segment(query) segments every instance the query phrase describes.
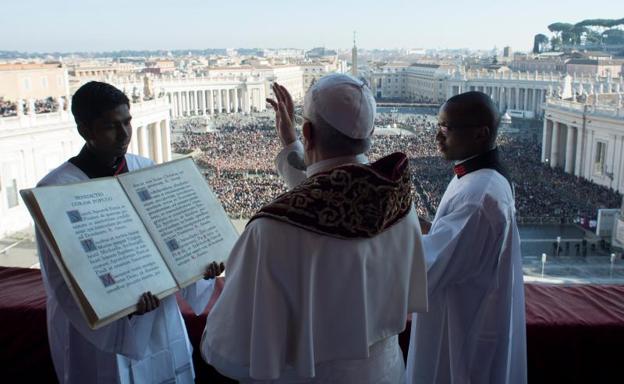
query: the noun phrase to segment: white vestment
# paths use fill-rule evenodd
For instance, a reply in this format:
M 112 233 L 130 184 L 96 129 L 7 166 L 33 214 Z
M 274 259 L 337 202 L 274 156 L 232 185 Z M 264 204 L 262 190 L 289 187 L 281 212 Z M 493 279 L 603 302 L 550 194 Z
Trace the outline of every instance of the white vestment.
M 526 350 L 524 289 L 519 235 L 516 223 L 514 198 L 508 181 L 499 173 L 491 169 L 481 169 L 451 181 L 442 199 L 428 235 L 423 236 L 428 271 L 429 313 L 413 315 L 407 374 L 408 383 L 526 384 Z
M 419 222 L 412 206 L 411 211 L 391 227 L 371 238 L 340 239 L 302 229 L 292 224 L 268 218 L 257 218 L 248 225 L 233 249 L 228 261 L 226 282 L 220 297 L 208 317 L 201 345 L 203 358 L 224 374 L 244 382 L 269 381 L 279 383 L 398 383 L 404 381 L 404 363 L 397 336 L 405 328 L 407 312 L 427 310 L 426 277 Z M 278 158 L 278 170 L 286 157 L 283 151 Z M 339 164 L 330 160 L 324 163 L 332 167 Z M 354 156 L 351 162 L 363 160 Z
M 175 295 L 164 298 L 156 310 L 129 318 L 125 317 L 96 330 L 89 328 L 40 233 L 37 230 L 37 243 L 43 280 L 47 295 L 48 335 L 53 362 L 60 383 L 194 383 L 194 375 L 191 346 Z M 182 295 L 197 315 L 204 310 L 212 294 L 215 280 L 201 280 L 181 291 Z M 65 162 L 41 180 L 37 186 L 64 184 L 88 180 L 88 176 L 72 163 Z M 151 160 L 126 153 L 128 171 L 153 165 Z

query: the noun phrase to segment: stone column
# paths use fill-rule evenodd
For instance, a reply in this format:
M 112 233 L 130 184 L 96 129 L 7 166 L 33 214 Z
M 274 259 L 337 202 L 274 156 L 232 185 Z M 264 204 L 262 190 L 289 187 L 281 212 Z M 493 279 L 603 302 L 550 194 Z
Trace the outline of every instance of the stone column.
M 138 137 L 138 128 L 133 134 L 131 138 L 129 152 L 133 154 L 138 155 L 139 154 Z
M 221 114 L 223 110 L 223 96 L 222 91 L 223 90 L 219 89 L 217 91 L 217 105 L 218 113 Z
M 186 102 L 185 111 L 187 116 L 190 116 L 192 108 L 191 105 L 191 96 L 189 91 L 186 91 L 185 94 L 185 98 Z
M 231 111 L 231 110 L 230 91 L 232 90 L 228 89 L 226 90 L 225 91 L 225 109 L 226 113 L 230 113 Z
M 622 185 L 622 164 L 624 152 L 624 136 L 617 135 L 614 145 L 615 150 L 613 154 L 613 167 L 612 171 L 614 179 L 613 178 L 614 189 L 621 191 L 623 190 Z
M 175 112 L 175 117 L 179 117 L 181 114 L 181 107 L 180 92 L 174 92 L 174 96 Z
M 174 111 L 173 106 L 173 97 L 172 93 L 166 93 L 166 95 L 165 95 L 167 99 L 168 103 L 170 107 L 170 116 L 173 116 Z
M 200 91 L 193 91 L 195 102 L 195 114 L 200 116 L 202 101 L 200 97 L 201 96 Z
M 209 114 L 212 115 L 214 114 L 214 98 L 213 91 L 212 89 L 207 91 L 208 96 L 208 100 Z
M 258 110 L 261 111 L 265 111 L 266 109 L 266 104 L 267 104 L 265 100 L 266 99 L 265 88 L 263 87 L 261 87 L 258 92 L 259 94 L 259 98 L 258 103 L 259 101 Z
M 138 127 L 138 137 L 139 155 L 145 157 L 150 157 L 149 150 L 149 143 L 148 141 L 149 139 L 146 125 Z
M 250 90 L 250 108 L 253 112 L 254 108 L 255 110 L 259 110 L 258 109 L 256 105 L 256 94 L 258 91 L 259 90 L 255 87 Z
M 195 113 L 196 115 L 200 115 L 202 114 L 201 111 L 202 101 L 200 91 L 194 90 L 193 93 L 195 101 Z
M 167 119 L 164 120 L 159 123 L 159 126 L 161 134 L 161 150 L 163 161 L 170 161 L 172 157 L 171 154 L 171 139 L 170 128 L 169 123 L 171 122 Z
M 574 173 L 575 161 L 574 157 L 576 148 L 575 149 L 576 143 L 576 130 L 573 126 L 568 126 L 567 129 L 566 150 L 565 165 L 565 172 L 573 174 Z
M 196 90 L 192 90 L 194 91 L 191 91 L 193 98 L 193 111 L 195 115 L 199 115 L 200 106 L 200 102 L 198 93 Z
M 249 87 L 247 87 L 242 90 L 242 100 L 243 112 L 248 113 L 250 113 L 249 92 Z
M 551 156 L 550 163 L 551 169 L 561 165 L 560 159 L 559 148 L 560 124 L 557 122 L 553 122 L 552 136 L 551 145 Z
M 153 144 L 154 151 L 153 152 L 155 156 L 153 159 L 158 164 L 164 161 L 163 153 L 162 136 L 162 132 L 159 121 L 153 124 L 152 131 L 154 139 Z
M 528 88 L 524 88 L 524 100 L 523 109 L 526 110 L 531 110 L 528 107 Z
M 187 96 L 186 92 L 182 91 L 181 92 L 181 107 L 182 105 L 181 111 L 182 113 L 181 114 L 182 116 L 186 116 L 188 113 L 188 107 Z
M 204 115 L 208 115 L 208 99 L 207 101 L 208 92 L 205 90 L 201 90 L 202 94 L 203 104 L 202 108 L 203 112 Z
M 171 93 L 167 93 L 166 95 L 170 108 L 170 117 L 173 117 L 175 113 L 174 104 L 174 96 L 172 92 Z
M 238 88 L 235 88 L 233 91 L 234 101 L 233 106 L 234 104 L 234 112 L 237 113 L 239 112 L 239 92 Z
M 552 127 L 552 121 L 548 120 L 549 119 L 544 119 L 543 128 L 542 149 L 541 160 L 544 164 L 546 160 L 551 161 L 551 144 L 553 128 Z
M 511 107 L 511 88 L 505 87 L 504 88 L 504 100 L 505 110 L 509 109 L 513 109 Z
M 580 127 L 576 127 L 576 144 L 575 165 L 574 172 L 575 176 L 582 176 L 583 174 L 582 172 L 583 164 L 582 160 L 583 156 L 583 151 L 585 143 L 585 137 L 584 128 Z

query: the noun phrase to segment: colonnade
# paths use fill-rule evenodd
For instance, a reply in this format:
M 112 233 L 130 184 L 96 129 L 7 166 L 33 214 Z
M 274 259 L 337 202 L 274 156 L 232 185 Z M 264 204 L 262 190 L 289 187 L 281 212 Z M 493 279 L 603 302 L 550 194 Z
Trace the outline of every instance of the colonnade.
M 563 168 L 565 172 L 579 176 L 581 176 L 583 145 L 585 141 L 583 136 L 582 127 L 565 124 L 545 118 L 544 120 L 542 153 L 541 158 L 542 162 L 547 163 L 553 168 L 557 167 Z
M 239 87 L 237 88 L 229 88 L 193 89 L 174 91 L 168 91 L 166 94 L 172 109 L 171 112 L 173 118 L 184 116 L 214 115 L 216 114 L 231 113 L 261 111 L 265 109 L 265 93 L 263 87 Z
M 167 162 L 171 160 L 171 139 L 169 119 L 163 120 L 134 127 L 134 132 L 130 144 L 129 152 L 131 153 L 150 158 L 157 163 Z
M 452 86 L 451 96 L 470 91 L 479 91 L 488 94 L 498 106 L 500 113 L 510 109 L 524 111 L 530 111 L 534 113 L 535 117 L 539 117 L 542 112 L 542 104 L 545 100 L 548 93 L 547 89 L 531 87 L 511 86 L 493 85 L 473 85 L 469 86 L 459 85 Z

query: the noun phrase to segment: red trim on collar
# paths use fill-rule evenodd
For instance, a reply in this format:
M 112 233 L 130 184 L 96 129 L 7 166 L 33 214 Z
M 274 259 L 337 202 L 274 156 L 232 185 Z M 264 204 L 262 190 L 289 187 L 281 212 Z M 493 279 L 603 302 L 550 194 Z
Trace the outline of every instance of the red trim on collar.
M 119 164 L 117 168 L 113 174 L 115 176 L 119 175 L 123 170 L 126 164 L 125 156 L 124 156 Z
M 468 173 L 464 165 L 460 164 L 461 165 L 455 165 L 453 169 L 455 174 L 459 177 L 461 177 Z

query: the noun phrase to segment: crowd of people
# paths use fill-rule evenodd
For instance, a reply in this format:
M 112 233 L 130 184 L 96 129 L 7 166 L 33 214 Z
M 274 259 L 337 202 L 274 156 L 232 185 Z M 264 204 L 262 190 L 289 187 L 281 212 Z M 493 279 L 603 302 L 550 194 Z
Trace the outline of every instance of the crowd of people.
M 237 218 L 249 218 L 261 207 L 285 191 L 286 187 L 276 173 L 274 160 L 281 147 L 274 128 L 274 118 L 272 112 L 248 116 L 224 116 L 210 120 L 194 118 L 175 121 L 172 125 L 175 136 L 174 151 L 185 153 L 198 150 L 197 162 L 203 169 L 210 184 L 221 200 L 230 215 Z M 540 162 L 540 145 L 534 137 L 503 134 L 498 139 L 503 162 L 507 167 L 515 186 L 517 215 L 519 222 L 536 223 L 567 223 L 583 221 L 588 222 L 596 217 L 598 208 L 619 208 L 623 197 L 614 191 L 566 173 L 559 169 L 552 169 Z M 448 183 L 453 176 L 452 165 L 442 159 L 435 144 L 437 121 L 434 115 L 382 114 L 376 117 L 377 134 L 373 137 L 373 145 L 367 156 L 373 161 L 393 152 L 402 151 L 408 155 L 414 184 L 413 193 L 414 202 L 419 215 L 432 219 Z M 400 128 L 391 134 L 384 134 L 384 126 Z
M 35 114 L 46 113 L 54 112 L 58 111 L 59 105 L 58 101 L 56 99 L 52 97 L 48 97 L 48 98 L 37 100 L 35 100 Z
M 30 102 L 22 100 L 20 101 L 11 101 L 0 98 L 0 117 L 9 117 L 18 115 L 19 105 L 18 103 L 22 102 L 22 112 L 26 114 L 30 113 Z M 34 104 L 35 114 L 55 112 L 59 110 L 59 104 L 57 100 L 51 96 L 47 98 L 34 100 Z
M 17 103 L 0 98 L 0 117 L 6 117 L 13 116 L 17 115 Z

